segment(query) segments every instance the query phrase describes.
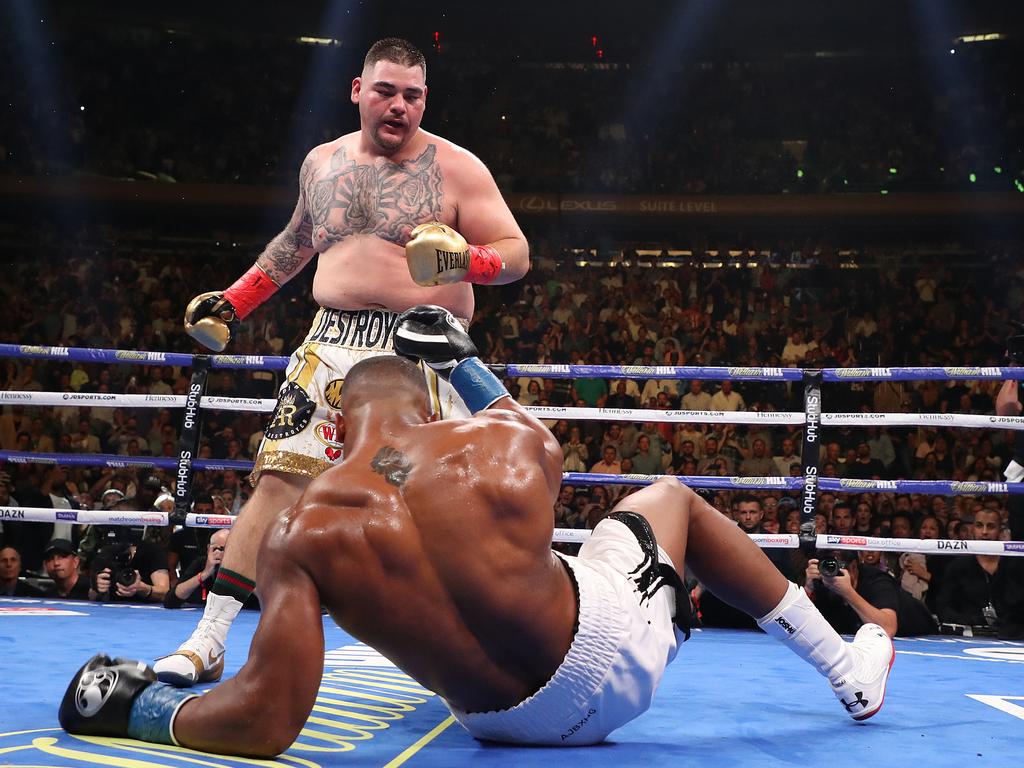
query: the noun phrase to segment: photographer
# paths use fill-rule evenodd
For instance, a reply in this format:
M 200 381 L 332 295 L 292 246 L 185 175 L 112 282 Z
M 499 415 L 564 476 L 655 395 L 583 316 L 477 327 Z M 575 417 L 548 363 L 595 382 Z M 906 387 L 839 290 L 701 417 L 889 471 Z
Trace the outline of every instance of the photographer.
M 831 625 L 840 633 L 854 633 L 864 623 L 876 623 L 883 627 L 890 637 L 929 634 L 937 631 L 936 625 L 925 605 L 901 589 L 893 577 L 877 568 L 862 564 L 855 556 L 846 562 L 836 557 L 813 558 L 808 561 L 805 590 Z
M 203 605 L 206 601 L 206 597 L 216 578 L 231 529 L 219 529 L 211 535 L 205 559 L 196 558 L 181 576 L 175 585 L 168 591 L 164 600 L 164 607 L 172 609 L 181 608 L 184 604 Z
M 104 602 L 162 602 L 169 589 L 169 577 L 166 565 L 166 556 L 154 543 L 142 539 L 143 528 L 118 527 L 108 531 L 104 539 L 107 543 L 99 550 L 91 564 L 92 576 L 89 592 L 89 600 Z

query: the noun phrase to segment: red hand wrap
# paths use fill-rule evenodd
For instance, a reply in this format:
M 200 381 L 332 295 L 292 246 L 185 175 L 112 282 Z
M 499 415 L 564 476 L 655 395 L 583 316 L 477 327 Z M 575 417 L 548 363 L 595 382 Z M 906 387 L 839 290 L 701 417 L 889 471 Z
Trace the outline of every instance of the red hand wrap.
M 243 319 L 274 294 L 280 288 L 258 265 L 254 265 L 224 292 L 224 296 L 234 306 L 238 319 Z
M 503 260 L 496 249 L 487 245 L 469 245 L 470 258 L 468 271 L 463 281 L 477 284 L 490 284 L 499 276 L 503 266 Z

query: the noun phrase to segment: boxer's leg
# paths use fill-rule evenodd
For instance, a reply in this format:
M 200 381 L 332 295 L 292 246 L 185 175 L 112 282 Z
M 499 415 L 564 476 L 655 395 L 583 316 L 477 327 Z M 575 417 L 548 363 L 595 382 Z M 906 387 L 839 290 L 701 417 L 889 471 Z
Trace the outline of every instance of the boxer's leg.
M 640 513 L 650 522 L 658 543 L 671 557 L 675 566 L 681 573 L 686 560 L 703 583 L 721 599 L 756 618 L 768 613 L 780 602 L 787 590 L 789 583 L 767 557 L 735 523 L 718 512 L 690 489 L 673 478 L 664 478 L 624 498 L 615 507 Z
M 265 470 L 259 477 L 253 495 L 242 509 L 231 531 L 216 582 L 207 598 L 203 616 L 190 638 L 173 653 L 156 660 L 154 668 L 162 681 L 182 686 L 219 679 L 222 672 L 227 633 L 245 600 L 252 591 L 258 568 L 257 553 L 265 531 L 282 512 L 296 502 L 312 479 L 306 476 Z
M 624 499 L 619 506 L 643 515 L 650 522 L 658 543 L 672 558 L 677 568 L 682 569 L 685 555 L 692 570 L 711 591 L 724 601 L 756 618 L 764 631 L 781 641 L 829 680 L 836 695 L 855 719 L 870 717 L 880 707 L 893 654 L 891 641 L 881 628 L 870 623 L 862 628 L 853 644 L 845 643 L 810 601 L 803 589 L 787 580 L 753 541 L 732 521 L 717 511 L 690 489 L 673 478 L 665 478 Z

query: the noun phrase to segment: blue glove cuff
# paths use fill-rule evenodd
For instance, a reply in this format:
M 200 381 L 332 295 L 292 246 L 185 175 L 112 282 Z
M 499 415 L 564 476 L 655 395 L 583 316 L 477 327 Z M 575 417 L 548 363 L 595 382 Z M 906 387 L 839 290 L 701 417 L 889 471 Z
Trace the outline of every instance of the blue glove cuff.
M 459 363 L 452 371 L 450 375 L 450 383 L 463 400 L 473 414 L 485 409 L 502 397 L 509 394 L 499 379 L 482 363 L 478 357 L 469 357 Z
M 174 718 L 184 702 L 199 695 L 158 682 L 150 685 L 141 691 L 135 699 L 130 710 L 127 734 L 130 738 L 151 742 L 179 746 L 172 732 Z

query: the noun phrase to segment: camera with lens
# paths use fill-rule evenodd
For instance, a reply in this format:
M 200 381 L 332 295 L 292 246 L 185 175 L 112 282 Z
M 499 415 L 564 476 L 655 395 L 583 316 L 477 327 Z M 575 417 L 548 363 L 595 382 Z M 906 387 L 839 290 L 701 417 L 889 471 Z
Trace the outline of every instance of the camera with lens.
M 835 577 L 840 575 L 841 570 L 846 567 L 846 563 L 834 555 L 830 554 L 821 558 L 818 563 L 818 569 L 821 575 L 825 577 Z
M 142 537 L 142 528 L 109 526 L 111 527 L 100 527 L 98 533 L 98 551 L 90 563 L 93 589 L 97 591 L 96 576 L 105 569 L 110 569 L 111 584 L 120 584 L 127 587 L 136 582 L 136 570 L 130 566 L 133 558 L 132 544 L 138 544 Z

